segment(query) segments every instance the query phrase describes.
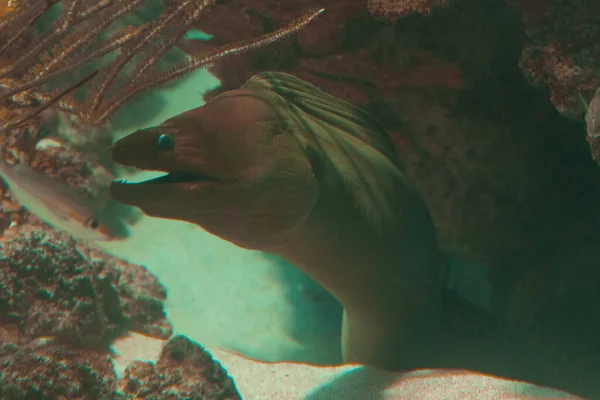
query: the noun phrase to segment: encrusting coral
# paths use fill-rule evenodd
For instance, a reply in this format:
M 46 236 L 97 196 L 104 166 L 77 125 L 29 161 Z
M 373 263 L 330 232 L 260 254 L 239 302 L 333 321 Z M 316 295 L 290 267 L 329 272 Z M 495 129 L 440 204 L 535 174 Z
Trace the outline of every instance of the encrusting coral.
M 222 366 L 201 346 L 191 341 L 184 336 L 175 336 L 163 348 L 157 363 L 137 361 L 129 365 L 126 369 L 124 375 L 119 381 L 119 388 L 123 393 L 141 399 L 151 398 L 169 400 L 192 399 L 241 400 L 234 383 Z
M 98 344 L 125 330 L 135 331 L 160 338 L 168 338 L 172 333 L 172 328 L 166 317 L 162 302 L 166 297 L 166 290 L 146 268 L 110 256 L 101 251 L 90 248 L 65 233 L 58 232 L 44 225 L 27 224 L 8 229 L 0 239 L 0 320 L 4 323 L 16 323 L 27 337 L 52 336 L 62 338 L 65 342 L 76 343 L 83 345 Z
M 181 336 L 174 337 L 166 344 L 156 365 L 146 362 L 134 362 L 118 383 L 110 352 L 104 350 L 117 335 L 132 331 L 163 339 L 171 337 L 172 327 L 165 315 L 162 302 L 166 297 L 165 289 L 152 274 L 143 267 L 110 256 L 47 226 L 28 223 L 8 228 L 0 239 L 0 381 L 0 398 L 23 400 L 36 396 L 85 400 L 124 400 L 132 397 L 180 400 L 200 397 L 206 400 L 240 399 L 234 384 L 221 366 L 200 346 Z
M 600 17 L 597 0 L 582 0 L 574 2 L 567 2 L 560 0 L 550 0 L 542 2 L 535 0 L 509 0 L 508 2 L 515 5 L 523 14 L 527 39 L 521 55 L 520 66 L 533 84 L 548 87 L 551 101 L 560 112 L 573 117 L 581 117 L 586 112 L 580 107 L 579 94 L 588 102 L 600 84 L 600 72 L 598 68 L 600 61 Z
M 328 10 L 324 16 L 272 52 L 247 54 L 243 59 L 230 59 L 209 69 L 219 78 L 223 86 L 205 96 L 208 100 L 223 91 L 236 88 L 257 72 L 282 70 L 369 111 L 383 123 L 394 139 L 407 178 L 416 185 L 432 213 L 441 249 L 457 258 L 490 265 L 491 306 L 507 330 L 522 338 L 532 332 L 528 347 L 533 343 L 557 357 L 564 350 L 577 360 L 597 350 L 597 341 L 588 333 L 598 329 L 598 290 L 599 234 L 600 174 L 589 156 L 582 109 L 575 120 L 560 116 L 543 86 L 561 87 L 549 68 L 541 89 L 532 87 L 523 51 L 534 43 L 539 48 L 559 41 L 561 53 L 548 52 L 562 59 L 564 52 L 573 52 L 582 73 L 573 77 L 585 86 L 572 87 L 575 101 L 579 89 L 587 103 L 596 86 L 598 40 L 579 41 L 596 37 L 598 13 L 593 13 L 595 1 L 568 2 L 554 1 L 450 1 L 447 6 L 434 8 L 427 16 L 408 15 L 392 22 L 372 17 L 362 0 L 319 1 Z M 181 47 L 190 53 L 258 32 L 268 26 L 280 24 L 300 9 L 318 3 L 314 0 L 305 0 L 291 3 L 280 0 L 233 0 L 216 6 L 213 17 L 198 24 L 200 29 L 214 36 L 209 42 L 186 41 Z M 559 371 L 541 368 L 522 371 L 524 379 L 550 383 L 561 379 L 579 393 L 596 393 L 565 367 Z M 223 19 L 243 8 L 247 23 L 225 28 Z M 532 15 L 549 18 L 541 31 L 532 30 Z M 571 338 L 586 335 L 587 350 L 572 346 Z M 557 9 L 546 16 L 545 7 L 551 5 Z M 549 22 L 556 19 L 563 21 L 557 26 Z
M 381 22 L 370 16 L 360 0 L 349 0 L 342 2 L 330 1 L 327 5 L 328 12 L 308 30 L 300 31 L 287 46 L 268 53 L 252 53 L 237 59 L 227 60 L 209 69 L 223 82 L 221 87 L 206 96 L 207 100 L 224 90 L 236 88 L 257 72 L 283 70 L 370 112 L 384 124 L 395 141 L 406 175 L 418 188 L 433 215 L 441 249 L 486 263 L 503 254 L 519 252 L 530 245 L 531 237 L 522 225 L 540 210 L 539 205 L 552 188 L 548 181 L 552 174 L 545 166 L 554 155 L 546 153 L 547 139 L 518 132 L 530 129 L 529 122 L 518 115 L 510 115 L 505 106 L 511 96 L 523 89 L 496 89 L 501 80 L 514 79 L 519 86 L 518 76 L 505 76 L 504 68 L 511 62 L 515 63 L 509 73 L 519 74 L 515 51 L 505 43 L 516 41 L 516 28 L 505 21 L 518 18 L 518 13 L 499 3 L 451 3 L 426 17 L 414 16 L 402 18 L 395 22 Z M 201 52 L 214 40 L 217 44 L 260 32 L 262 25 L 277 24 L 301 8 L 311 6 L 313 1 L 308 0 L 283 7 L 280 0 L 234 0 L 214 7 L 215 17 L 199 23 L 199 28 L 214 36 L 209 42 L 187 41 L 183 47 L 190 53 Z M 236 25 L 234 29 L 224 29 L 223 19 L 243 4 L 250 23 Z M 538 182 L 540 191 L 528 191 L 529 182 Z M 515 120 L 523 121 L 517 130 Z M 487 20 L 481 16 L 494 14 Z
M 118 378 L 109 354 L 95 349 L 74 347 L 51 338 L 41 338 L 33 340 L 22 334 L 16 326 L 9 324 L 1 324 L 0 332 L 0 398 L 9 400 L 46 399 L 97 400 L 154 399 L 169 400 L 188 400 L 192 399 L 215 400 L 238 400 L 240 396 L 233 382 L 221 365 L 217 362 L 200 346 L 181 336 L 174 337 L 167 342 L 156 365 L 149 362 L 135 362 L 128 367 L 123 377 Z
M 528 39 L 522 51 L 520 65 L 526 75 L 534 85 L 548 87 L 552 104 L 562 113 L 573 118 L 582 119 L 586 112 L 585 104 L 589 103 L 600 84 L 600 18 L 598 2 L 594 0 L 582 0 L 574 2 L 567 2 L 559 0 L 551 0 L 542 2 L 535 0 L 509 0 L 509 2 L 517 6 L 523 13 Z M 600 164 L 600 138 L 596 136 L 586 135 L 593 158 Z
M 391 20 L 399 18 L 412 13 L 428 14 L 434 7 L 446 4 L 451 0 L 366 0 L 367 5 L 371 14 L 375 16 L 380 16 Z
M 75 348 L 71 346 L 57 343 L 49 338 L 32 339 L 21 334 L 15 325 L 1 323 L 0 330 L 0 398 L 8 400 L 47 399 L 96 400 L 124 400 L 128 398 L 117 393 L 117 378 L 111 359 L 105 353 L 92 349 Z

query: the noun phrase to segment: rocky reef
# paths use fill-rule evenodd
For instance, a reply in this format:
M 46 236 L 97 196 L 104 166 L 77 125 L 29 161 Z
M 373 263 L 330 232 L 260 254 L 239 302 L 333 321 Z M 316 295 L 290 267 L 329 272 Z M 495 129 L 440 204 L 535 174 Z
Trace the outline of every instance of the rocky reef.
M 55 343 L 51 338 L 40 338 L 33 340 L 29 337 L 22 334 L 16 326 L 2 323 L 0 327 L 0 364 L 2 368 L 0 375 L 0 397 L 4 399 L 17 400 L 22 400 L 34 398 L 45 399 L 55 399 L 64 398 L 82 400 L 92 399 L 107 400 L 117 400 L 127 398 L 118 395 L 116 390 L 117 378 L 112 362 L 107 354 L 98 350 L 77 348 L 67 345 Z
M 56 231 L 46 226 L 26 224 L 6 230 L 0 240 L 0 320 L 18 324 L 22 332 L 29 337 L 49 336 L 62 337 L 66 342 L 85 344 L 99 343 L 123 330 L 131 330 L 162 338 L 168 338 L 172 333 L 172 328 L 165 315 L 162 302 L 166 297 L 166 291 L 154 276 L 143 267 L 115 258 L 75 240 L 70 235 Z
M 59 343 L 54 338 L 40 338 L 33 340 L 22 334 L 15 325 L 3 324 L 0 328 L 0 364 L 3 368 L 0 372 L 0 397 L 7 400 L 44 399 L 102 400 L 149 399 L 173 400 L 194 399 L 217 400 L 240 399 L 234 384 L 223 368 L 200 346 L 181 336 L 173 337 L 166 345 L 156 366 L 150 363 L 136 362 L 127 369 L 125 376 L 118 379 L 112 359 L 106 352 Z
M 13 400 L 66 398 L 80 400 L 123 400 L 131 398 L 177 400 L 202 398 L 207 400 L 240 399 L 234 383 L 221 366 L 200 346 L 179 335 L 168 341 L 157 363 L 135 362 L 127 368 L 125 375 L 118 379 L 109 347 L 115 338 L 133 331 L 159 339 L 171 338 L 173 329 L 165 313 L 163 303 L 167 296 L 166 290 L 154 275 L 144 267 L 114 257 L 86 243 L 47 225 L 20 205 L 2 183 L 0 187 L 0 342 L 0 398 Z M 67 142 L 32 124 L 33 129 L 15 130 L 2 137 L 1 153 L 4 158 L 19 163 L 26 163 L 42 173 L 60 179 L 90 196 L 98 196 L 98 182 L 94 173 L 96 168 L 103 168 L 98 160 Z M 54 141 L 50 147 L 38 146 L 45 140 Z
M 598 248 L 600 216 L 600 170 L 591 156 L 580 97 L 587 103 L 600 83 L 600 23 L 595 0 L 573 2 L 522 0 L 457 0 L 445 2 L 411 1 L 366 2 L 359 0 L 329 1 L 233 0 L 216 6 L 211 19 L 200 22 L 197 27 L 213 36 L 210 41 L 187 41 L 180 46 L 192 55 L 241 37 L 270 31 L 289 21 L 298 10 L 320 4 L 327 12 L 309 28 L 269 52 L 257 52 L 218 64 L 210 69 L 222 82 L 222 87 L 206 95 L 207 100 L 222 91 L 236 87 L 257 72 L 269 70 L 285 71 L 312 83 L 330 93 L 365 108 L 382 121 L 395 140 L 404 170 L 426 201 L 436 225 L 440 247 L 450 255 L 489 267 L 493 289 L 491 307 L 509 341 L 515 340 L 542 353 L 564 354 L 565 359 L 584 360 L 600 353 L 600 348 L 590 332 L 600 331 L 600 277 Z M 559 380 L 576 392 L 599 394 L 578 382 L 577 374 L 567 366 L 551 374 L 529 372 L 522 378 L 550 384 Z M 387 14 L 373 10 L 373 4 L 386 4 Z M 238 16 L 234 23 L 224 21 L 234 14 Z
M 179 47 L 196 56 L 226 44 L 275 31 L 311 8 L 326 7 L 322 17 L 279 46 L 224 60 L 210 69 L 224 84 L 206 98 L 238 86 L 260 70 L 287 71 L 363 108 L 381 120 L 395 140 L 406 175 L 417 186 L 431 210 L 442 249 L 450 255 L 491 267 L 493 313 L 503 323 L 494 326 L 501 338 L 487 346 L 445 346 L 463 353 L 454 360 L 480 360 L 479 370 L 557 387 L 597 398 L 600 316 L 599 230 L 600 170 L 591 157 L 600 158 L 600 140 L 586 135 L 581 104 L 589 102 L 600 82 L 600 18 L 596 0 L 299 0 L 232 0 L 216 4 L 197 27 L 213 36 L 209 42 L 186 40 Z M 16 203 L 4 185 L 0 185 L 0 373 L 0 397 L 10 399 L 45 398 L 102 399 L 142 398 L 179 399 L 189 398 L 240 399 L 232 380 L 204 349 L 180 336 L 167 343 L 157 363 L 134 362 L 119 381 L 106 348 L 114 337 L 129 330 L 161 338 L 171 337 L 172 329 L 164 313 L 165 290 L 147 269 L 109 256 L 47 226 Z M 99 193 L 98 171 L 107 168 L 106 160 L 92 151 L 108 147 L 109 135 L 88 136 L 70 119 L 61 119 L 61 129 L 48 132 L 64 115 L 49 109 L 24 127 L 9 130 L 0 140 L 0 156 L 12 162 L 25 163 L 50 176 L 57 177 L 94 197 Z M 508 361 L 489 367 L 488 347 L 504 349 L 514 368 L 506 368 Z M 0 109 L 0 118 L 20 121 L 22 111 L 13 104 Z M 460 321 L 456 337 L 477 340 L 481 329 L 466 334 L 470 317 Z M 511 349 L 544 365 L 536 369 L 509 353 Z M 0 4 L 0 17 L 13 10 Z M 41 149 L 42 141 L 55 143 Z
M 47 225 L 20 205 L 2 182 L 0 212 L 0 366 L 0 398 L 13 400 L 65 398 L 83 400 L 123 400 L 131 398 L 186 399 L 240 399 L 234 384 L 221 366 L 200 346 L 182 337 L 174 337 L 165 346 L 158 364 L 137 361 L 129 367 L 124 377 L 118 379 L 109 347 L 115 338 L 133 331 L 159 339 L 171 338 L 173 329 L 165 313 L 163 303 L 167 296 L 166 290 L 154 275 L 144 267 L 114 257 L 86 243 Z M 26 163 L 42 173 L 59 179 L 90 196 L 98 196 L 98 182 L 94 171 L 102 166 L 99 160 L 73 146 L 72 141 L 62 141 L 37 124 L 30 124 L 30 129 L 14 130 L 2 137 L 1 151 L 3 158 L 19 163 Z M 49 147 L 39 146 L 46 140 L 53 141 Z
M 164 346 L 158 361 L 154 363 L 137 361 L 128 366 L 119 384 L 121 391 L 136 398 L 152 398 L 168 400 L 191 399 L 241 400 L 233 381 L 219 363 L 215 361 L 207 351 L 202 347 L 183 336 L 175 336 Z
M 533 85 L 547 87 L 553 104 L 564 115 L 580 119 L 585 112 L 585 104 L 590 103 L 592 97 L 600 85 L 600 16 L 597 2 L 593 0 L 585 0 L 576 2 L 527 0 L 508 0 L 522 11 L 528 40 L 523 47 L 520 63 L 522 69 Z M 600 138 L 588 135 L 587 138 L 593 158 L 600 162 Z
M 132 397 L 177 400 L 201 398 L 215 400 L 240 398 L 233 382 L 222 367 L 200 346 L 181 336 L 173 338 L 166 344 L 158 363 L 134 362 L 126 371 L 125 376 L 118 380 L 109 348 L 114 339 L 130 332 L 136 332 L 159 339 L 171 338 L 173 329 L 165 313 L 163 303 L 167 296 L 166 289 L 145 267 L 116 258 L 44 223 L 24 209 L 13 199 L 8 190 L 2 189 L 2 235 L 0 239 L 0 388 L 0 398 L 14 400 L 64 398 L 86 400 L 124 400 Z M 12 154 L 19 154 L 43 172 L 62 178 L 71 185 L 89 189 L 94 187 L 95 181 L 87 172 L 88 160 L 67 156 L 80 153 L 57 148 L 45 153 L 33 151 L 34 160 L 48 161 L 38 163 L 22 156 L 17 147 L 12 147 Z M 46 160 L 59 160 L 67 162 L 51 162 Z

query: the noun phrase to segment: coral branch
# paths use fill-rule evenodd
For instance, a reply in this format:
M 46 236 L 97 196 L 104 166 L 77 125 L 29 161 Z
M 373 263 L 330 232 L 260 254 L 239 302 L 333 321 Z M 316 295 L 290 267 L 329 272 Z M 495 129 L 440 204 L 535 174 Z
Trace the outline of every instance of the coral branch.
M 3 58 L 0 63 L 0 132 L 22 126 L 48 108 L 56 108 L 74 115 L 84 123 L 101 125 L 106 122 L 117 110 L 138 93 L 178 78 L 189 72 L 212 64 L 224 58 L 276 42 L 296 32 L 322 13 L 323 9 L 311 12 L 274 32 L 240 42 L 234 42 L 165 71 L 158 70 L 157 64 L 206 13 L 217 0 L 168 0 L 158 18 L 142 24 L 132 24 L 127 18 L 153 1 L 147 0 L 102 0 L 97 2 L 90 0 L 35 0 L 16 3 L 11 9 L 4 10 L 0 22 L 0 42 L 4 43 L 0 49 Z M 50 13 L 51 9 L 59 12 L 50 30 L 40 32 L 35 22 Z M 81 87 L 83 100 L 76 100 L 75 92 Z M 26 113 L 11 111 L 26 108 Z M 99 72 L 91 77 L 89 70 Z M 65 86 L 61 79 L 71 82 Z M 56 90 L 56 83 L 63 88 Z
M 163 84 L 169 81 L 180 77 L 192 71 L 209 66 L 221 59 L 262 47 L 291 35 L 303 27 L 310 22 L 324 11 L 324 9 L 320 9 L 310 12 L 278 30 L 258 37 L 251 40 L 242 41 L 226 45 L 197 57 L 179 66 L 176 66 L 164 72 L 160 72 L 146 76 L 138 74 L 132 83 L 115 96 L 114 100 L 106 104 L 106 108 L 95 116 L 96 119 L 90 122 L 99 122 L 107 119 L 119 108 L 132 97 L 141 92 Z

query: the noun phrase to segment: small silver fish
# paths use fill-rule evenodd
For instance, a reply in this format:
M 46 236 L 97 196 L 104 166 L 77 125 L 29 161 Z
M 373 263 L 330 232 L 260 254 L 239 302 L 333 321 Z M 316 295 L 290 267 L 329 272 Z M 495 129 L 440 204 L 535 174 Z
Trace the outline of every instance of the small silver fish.
M 24 164 L 12 166 L 0 159 L 0 174 L 6 183 L 10 191 L 22 206 L 48 224 L 60 230 L 66 231 L 77 238 L 85 240 L 111 240 L 115 237 L 103 219 L 99 208 L 92 199 L 87 197 L 71 188 L 64 182 L 47 176 Z
M 600 86 L 594 94 L 588 106 L 580 94 L 579 95 L 585 107 L 586 113 L 585 118 L 587 129 L 587 133 L 589 137 L 595 138 L 600 137 Z

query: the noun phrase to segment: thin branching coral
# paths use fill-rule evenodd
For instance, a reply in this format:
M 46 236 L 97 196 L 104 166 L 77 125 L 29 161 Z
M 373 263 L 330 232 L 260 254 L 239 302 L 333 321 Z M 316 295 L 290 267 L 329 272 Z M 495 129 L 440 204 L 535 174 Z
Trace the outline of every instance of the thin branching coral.
M 74 115 L 83 123 L 101 125 L 130 99 L 139 93 L 178 78 L 194 70 L 209 66 L 221 59 L 276 42 L 296 32 L 322 13 L 323 9 L 310 11 L 281 28 L 254 38 L 228 44 L 196 56 L 168 69 L 157 68 L 158 63 L 197 22 L 207 14 L 210 8 L 218 0 L 164 0 L 164 9 L 158 18 L 138 25 L 128 23 L 126 18 L 147 4 L 149 0 L 12 0 L 0 10 L 0 122 L 0 132 L 20 127 L 51 107 Z M 50 13 L 58 13 L 50 29 L 39 31 L 37 23 Z M 66 77 L 70 80 L 67 85 L 57 84 Z
M 417 13 L 426 14 L 430 12 L 433 7 L 449 3 L 449 0 L 366 0 L 367 5 L 371 14 L 375 16 L 379 16 L 388 19 L 396 19 L 405 15 L 413 13 Z

